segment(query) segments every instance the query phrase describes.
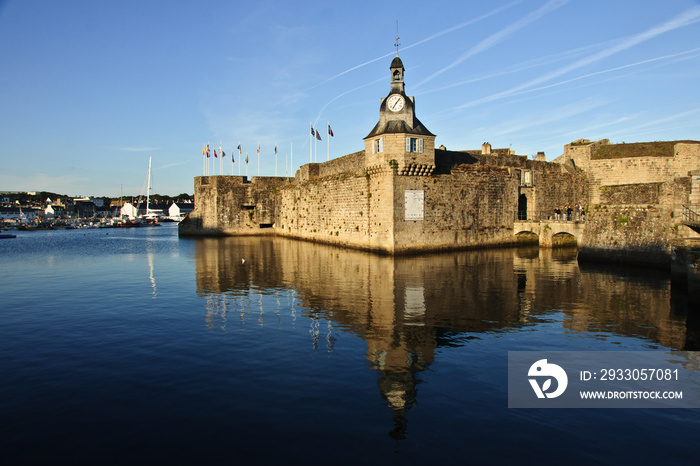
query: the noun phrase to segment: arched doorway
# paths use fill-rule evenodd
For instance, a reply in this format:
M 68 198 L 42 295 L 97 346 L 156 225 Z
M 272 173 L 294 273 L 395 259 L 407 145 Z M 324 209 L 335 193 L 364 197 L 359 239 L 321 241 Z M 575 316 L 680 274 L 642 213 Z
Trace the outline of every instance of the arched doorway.
M 518 220 L 527 220 L 527 197 L 525 194 L 521 194 L 518 198 L 518 217 L 517 215 Z

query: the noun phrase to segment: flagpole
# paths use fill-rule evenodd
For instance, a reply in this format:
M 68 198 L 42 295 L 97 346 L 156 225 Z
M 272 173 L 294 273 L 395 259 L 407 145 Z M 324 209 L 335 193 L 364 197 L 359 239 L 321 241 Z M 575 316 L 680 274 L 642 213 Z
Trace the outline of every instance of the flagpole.
M 221 141 L 220 139 L 220 143 L 219 162 L 220 167 L 219 174 L 221 175 L 223 174 L 222 169 L 223 158 L 223 154 L 221 148 Z
M 246 179 L 248 176 L 248 154 L 246 151 Z
M 258 155 L 258 166 L 257 175 L 259 178 L 260 174 L 260 144 L 258 140 L 258 147 L 257 151 Z
M 291 175 L 291 170 L 293 170 L 293 143 L 290 142 L 290 173 Z
M 328 127 L 327 134 L 327 161 L 329 161 L 330 141 L 330 128 L 329 121 L 327 121 L 327 129 Z
M 278 161 L 277 152 L 277 143 L 276 141 L 275 148 L 275 174 L 276 178 L 278 176 L 277 167 L 277 159 Z
M 240 148 L 240 140 L 239 142 L 238 148 L 239 150 L 239 159 L 242 159 L 242 152 Z M 241 174 L 241 168 L 242 160 L 239 160 L 239 177 Z
M 310 142 L 310 163 L 314 162 L 313 161 L 313 146 L 312 148 L 313 139 L 315 136 L 313 128 L 313 124 L 311 122 L 310 127 L 311 125 Z

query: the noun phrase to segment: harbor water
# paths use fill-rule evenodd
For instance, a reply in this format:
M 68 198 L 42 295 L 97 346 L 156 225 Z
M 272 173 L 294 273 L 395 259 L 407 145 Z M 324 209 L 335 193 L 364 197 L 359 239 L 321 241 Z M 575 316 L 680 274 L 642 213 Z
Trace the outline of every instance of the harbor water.
M 345 464 L 505 463 L 640 464 L 698 464 L 699 409 L 508 409 L 508 351 L 620 351 L 699 350 L 700 316 L 660 271 L 578 264 L 575 250 L 503 249 L 396 258 L 279 238 L 179 238 L 174 223 L 160 227 L 17 232 L 17 238 L 0 240 L 0 447 L 4 464 L 287 464 L 291 462 Z

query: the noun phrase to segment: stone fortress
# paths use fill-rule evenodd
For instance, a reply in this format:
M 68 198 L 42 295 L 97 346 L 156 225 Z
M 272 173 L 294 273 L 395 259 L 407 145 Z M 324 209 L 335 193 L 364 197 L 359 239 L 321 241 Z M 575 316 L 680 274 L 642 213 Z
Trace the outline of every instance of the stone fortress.
M 542 152 L 533 160 L 515 154 L 509 149 L 493 149 L 485 142 L 480 150 L 454 151 L 435 147 L 435 137 L 417 117 L 415 99 L 405 93 L 404 66 L 397 53 L 390 66 L 390 89 L 379 105 L 379 121 L 364 139 L 364 150 L 322 163 L 311 163 L 301 166 L 294 177 L 201 176 L 195 178 L 195 210 L 178 226 L 181 236 L 275 235 L 392 255 L 511 245 L 533 238 L 544 246 L 576 242 L 581 257 L 670 266 L 673 258 L 683 256 L 680 268 L 696 267 L 699 255 L 692 253 L 698 235 L 700 206 L 700 141 L 623 144 L 610 144 L 608 140 L 590 141 L 583 139 L 565 145 L 563 155 L 549 163 Z M 583 213 L 574 212 L 570 221 L 555 214 L 555 209 L 581 204 Z

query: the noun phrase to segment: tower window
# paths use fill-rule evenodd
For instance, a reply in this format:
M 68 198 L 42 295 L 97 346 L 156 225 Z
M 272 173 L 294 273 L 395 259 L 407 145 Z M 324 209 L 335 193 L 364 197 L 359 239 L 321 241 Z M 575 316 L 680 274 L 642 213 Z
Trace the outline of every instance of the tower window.
M 406 137 L 406 152 L 415 152 L 424 153 L 424 140 L 422 139 Z
M 372 143 L 372 153 L 379 153 L 383 152 L 383 138 L 375 139 Z
M 401 73 L 399 71 L 395 71 L 394 74 L 394 80 L 396 81 L 400 81 L 401 79 Z

